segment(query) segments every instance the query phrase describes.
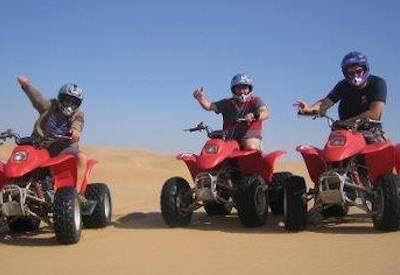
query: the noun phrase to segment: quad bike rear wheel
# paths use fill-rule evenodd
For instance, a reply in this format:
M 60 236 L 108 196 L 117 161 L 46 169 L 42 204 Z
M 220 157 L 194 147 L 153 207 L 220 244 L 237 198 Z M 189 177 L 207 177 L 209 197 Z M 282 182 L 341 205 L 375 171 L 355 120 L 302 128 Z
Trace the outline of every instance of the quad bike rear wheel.
M 80 202 L 75 188 L 71 187 L 63 187 L 56 191 L 54 201 L 54 228 L 57 241 L 63 244 L 72 244 L 77 243 L 80 239 L 82 227 L 82 223 Z
M 160 202 L 161 206 L 161 213 L 164 220 L 167 225 L 171 227 L 182 227 L 186 226 L 190 224 L 193 212 L 194 211 L 188 208 L 193 204 L 193 199 L 190 188 L 189 183 L 185 179 L 178 177 L 174 177 L 167 180 L 164 185 L 161 192 Z
M 258 227 L 264 225 L 266 221 L 268 213 L 267 198 L 265 188 L 265 184 L 263 180 L 260 176 L 249 176 L 243 178 L 239 187 L 236 191 L 234 195 L 240 221 L 246 227 Z
M 34 232 L 39 230 L 40 224 L 40 219 L 32 217 L 19 217 L 17 218 L 10 218 L 9 221 L 8 226 L 11 231 L 14 232 L 20 233 L 25 232 Z
M 82 220 L 85 227 L 90 228 L 101 228 L 105 227 L 111 223 L 112 211 L 112 206 L 111 197 L 109 189 L 106 184 L 102 183 L 95 183 L 87 185 L 85 194 L 85 198 L 89 200 L 96 201 L 96 205 L 91 215 L 83 215 Z
M 288 172 L 281 172 L 277 173 L 274 173 L 272 179 L 271 183 L 268 190 L 269 205 L 272 213 L 275 216 L 280 216 L 284 214 L 283 197 L 284 197 L 283 192 L 283 187 L 284 183 L 289 181 L 289 179 L 292 175 L 292 173 Z
M 288 231 L 298 231 L 306 229 L 307 215 L 307 204 L 305 199 L 306 193 L 306 187 L 304 178 L 299 176 L 291 176 L 288 182 L 284 183 L 284 208 L 285 226 Z
M 398 230 L 400 226 L 400 177 L 396 175 L 389 173 L 391 174 L 386 174 L 380 177 L 374 187 L 375 194 L 374 199 L 372 203 L 373 212 L 374 212 L 373 218 L 373 222 L 374 228 L 384 231 L 391 231 Z

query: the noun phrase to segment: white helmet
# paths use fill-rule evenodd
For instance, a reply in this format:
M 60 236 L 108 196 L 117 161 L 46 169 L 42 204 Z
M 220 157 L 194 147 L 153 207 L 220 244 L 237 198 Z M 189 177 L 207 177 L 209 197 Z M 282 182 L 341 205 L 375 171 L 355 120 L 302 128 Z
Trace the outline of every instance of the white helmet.
M 81 88 L 77 85 L 72 83 L 67 83 L 69 84 L 64 84 L 60 89 L 58 93 L 58 106 L 61 111 L 67 116 L 70 116 L 78 109 L 82 102 L 83 98 L 83 92 Z
M 252 92 L 254 86 L 253 81 L 249 76 L 244 73 L 238 73 L 232 78 L 230 87 L 233 94 L 233 97 L 237 99 L 242 102 L 244 102 L 248 100 L 251 96 L 251 92 Z M 249 94 L 245 95 L 236 95 L 234 91 L 234 87 L 238 85 L 245 85 L 249 86 L 250 92 Z

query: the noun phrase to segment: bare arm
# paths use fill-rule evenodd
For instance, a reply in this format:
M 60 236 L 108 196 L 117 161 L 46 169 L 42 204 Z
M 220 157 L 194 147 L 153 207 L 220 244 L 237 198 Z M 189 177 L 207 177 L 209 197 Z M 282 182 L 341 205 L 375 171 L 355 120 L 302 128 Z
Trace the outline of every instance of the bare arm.
M 23 76 L 19 76 L 17 79 L 22 89 L 28 97 L 30 100 L 33 106 L 40 114 L 44 112 L 48 109 L 50 108 L 51 104 L 50 100 L 49 100 L 43 96 L 39 90 L 31 84 L 29 79 Z
M 84 125 L 84 115 L 82 111 L 78 111 L 73 117 L 72 122 L 70 133 L 73 140 L 73 141 L 78 142 L 80 139 L 81 133 L 83 129 Z
M 206 98 L 205 93 L 203 87 L 199 88 L 197 88 L 193 93 L 194 98 L 197 100 L 203 109 L 208 111 L 212 111 L 216 112 L 217 110 L 217 108 L 215 104 Z
M 258 120 L 265 120 L 269 118 L 270 114 L 270 113 L 267 107 L 265 106 L 263 106 L 258 109 L 258 113 L 259 117 Z
M 349 121 L 355 121 L 359 119 L 366 119 L 379 120 L 381 119 L 381 115 L 383 112 L 384 104 L 385 106 L 384 102 L 380 101 L 375 101 L 370 104 L 369 108 L 370 109 L 365 112 L 359 115 L 346 120 Z

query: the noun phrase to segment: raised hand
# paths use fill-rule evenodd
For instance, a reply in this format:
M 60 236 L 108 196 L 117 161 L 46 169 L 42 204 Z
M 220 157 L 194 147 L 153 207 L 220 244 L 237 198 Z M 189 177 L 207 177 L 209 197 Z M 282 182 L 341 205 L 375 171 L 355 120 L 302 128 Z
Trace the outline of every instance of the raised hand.
M 201 87 L 196 89 L 195 89 L 193 93 L 193 97 L 197 100 L 199 101 L 203 99 L 204 97 L 205 99 L 205 92 L 203 87 Z
M 18 75 L 17 80 L 21 87 L 24 87 L 30 84 L 30 80 L 25 76 L 19 76 Z

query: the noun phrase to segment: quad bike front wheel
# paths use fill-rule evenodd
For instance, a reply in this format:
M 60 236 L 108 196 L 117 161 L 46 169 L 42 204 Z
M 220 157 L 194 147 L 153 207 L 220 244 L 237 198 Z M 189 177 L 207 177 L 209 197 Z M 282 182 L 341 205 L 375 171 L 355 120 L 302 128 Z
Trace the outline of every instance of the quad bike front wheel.
M 193 204 L 193 199 L 189 184 L 185 179 L 178 177 L 174 177 L 167 180 L 164 185 L 161 192 L 160 202 L 161 208 L 161 213 L 164 220 L 167 225 L 171 227 L 182 227 L 186 226 L 190 224 L 193 212 L 194 211 L 188 208 Z
M 39 230 L 40 224 L 40 219 L 32 217 L 19 217 L 15 218 L 10 218 L 8 224 L 9 229 L 13 232 L 21 233 L 26 232 L 34 232 Z
M 63 187 L 56 191 L 54 201 L 54 228 L 57 241 L 63 244 L 73 244 L 79 242 L 81 234 L 82 227 L 82 223 L 80 202 L 75 188 L 71 187 Z
M 372 203 L 372 208 L 374 213 L 373 218 L 373 222 L 374 228 L 384 231 L 391 231 L 398 230 L 400 226 L 400 177 L 396 175 L 389 173 L 391 174 L 386 174 L 380 177 L 374 187 L 374 193 L 375 191 L 374 199 Z
M 95 201 L 96 205 L 91 215 L 83 215 L 82 218 L 83 224 L 88 228 L 101 228 L 105 227 L 111 223 L 112 211 L 112 204 L 111 197 L 109 189 L 106 184 L 102 183 L 94 183 L 88 185 L 85 194 L 85 198 L 88 200 Z
M 306 193 L 306 187 L 304 178 L 299 176 L 291 176 L 288 182 L 284 183 L 284 216 L 285 226 L 288 231 L 298 231 L 306 229 L 307 215 L 307 204 L 305 199 Z
M 285 183 L 289 181 L 289 180 L 292 175 L 292 173 L 288 172 L 278 172 L 280 173 L 275 173 L 273 174 L 271 183 L 269 186 L 268 190 L 269 204 L 271 211 L 274 216 L 280 216 L 284 214 L 283 197 L 284 197 L 283 192 L 283 187 Z
M 249 176 L 243 178 L 238 189 L 235 193 L 235 199 L 236 205 L 238 212 L 239 218 L 242 224 L 246 227 L 256 227 L 264 225 L 266 221 L 268 213 L 267 200 L 265 189 L 265 184 L 262 178 L 258 176 Z

